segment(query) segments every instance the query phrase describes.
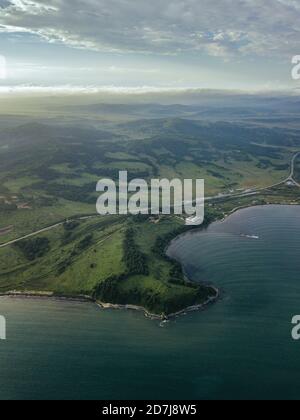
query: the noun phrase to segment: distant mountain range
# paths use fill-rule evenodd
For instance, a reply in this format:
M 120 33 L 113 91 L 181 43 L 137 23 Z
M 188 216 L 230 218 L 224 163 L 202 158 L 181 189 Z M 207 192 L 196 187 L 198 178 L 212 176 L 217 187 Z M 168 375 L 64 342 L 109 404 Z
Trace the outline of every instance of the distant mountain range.
M 63 109 L 68 113 L 86 116 L 98 116 L 109 120 L 111 118 L 134 119 L 181 118 L 220 121 L 218 120 L 227 121 L 246 120 L 250 123 L 281 123 L 287 119 L 300 123 L 300 118 L 299 114 L 300 106 L 300 100 L 298 96 L 268 97 L 254 95 L 240 96 L 236 96 L 228 98 L 226 96 L 218 98 L 200 101 L 198 105 L 184 105 L 180 104 L 168 105 L 164 105 L 153 103 L 119 104 L 113 104 L 99 103 L 84 105 L 67 106 Z

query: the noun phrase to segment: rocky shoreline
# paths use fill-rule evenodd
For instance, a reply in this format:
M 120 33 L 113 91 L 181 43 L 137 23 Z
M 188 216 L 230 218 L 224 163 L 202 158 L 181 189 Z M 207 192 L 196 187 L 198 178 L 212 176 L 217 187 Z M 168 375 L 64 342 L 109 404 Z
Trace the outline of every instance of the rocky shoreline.
M 51 299 L 55 300 L 85 302 L 90 302 L 94 303 L 95 301 L 93 298 L 87 295 L 77 295 L 72 296 L 62 295 L 58 295 L 53 292 L 41 291 L 10 291 L 6 292 L 0 293 L 0 297 L 24 298 L 28 298 L 33 299 L 33 298 L 44 299 Z
M 124 305 L 100 302 L 91 297 L 92 296 L 84 295 L 73 296 L 57 295 L 53 292 L 41 291 L 12 291 L 0 293 L 0 297 L 25 298 L 49 299 L 74 302 L 87 302 L 96 303 L 101 309 L 130 310 L 144 313 L 145 317 L 149 318 L 149 319 L 162 321 L 174 319 L 175 318 L 192 312 L 199 311 L 204 309 L 211 304 L 215 303 L 218 299 L 220 295 L 219 291 L 217 288 L 210 286 L 216 291 L 216 296 L 210 298 L 206 301 L 200 304 L 191 306 L 183 309 L 179 311 L 168 315 L 162 314 L 163 315 L 154 314 L 150 312 L 145 308 L 141 306 L 133 305 Z
M 132 310 L 140 312 L 143 312 L 146 317 L 154 320 L 158 320 L 162 321 L 166 320 L 170 320 L 188 313 L 199 311 L 204 309 L 208 306 L 214 303 L 219 299 L 220 293 L 218 289 L 214 287 L 212 287 L 216 292 L 216 297 L 211 297 L 206 301 L 200 304 L 191 306 L 183 309 L 177 312 L 167 315 L 159 315 L 150 313 L 146 308 L 140 306 L 132 305 L 124 305 L 105 303 L 98 301 L 95 303 L 103 309 L 109 309 L 128 310 Z

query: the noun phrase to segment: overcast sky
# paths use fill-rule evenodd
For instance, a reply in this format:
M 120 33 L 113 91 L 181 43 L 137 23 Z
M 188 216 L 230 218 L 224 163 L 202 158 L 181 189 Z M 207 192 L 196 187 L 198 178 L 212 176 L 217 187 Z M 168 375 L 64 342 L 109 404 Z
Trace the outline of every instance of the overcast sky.
M 186 88 L 241 89 L 248 90 L 298 88 L 291 77 L 291 60 L 293 55 L 300 55 L 300 0 L 100 0 L 0 0 L 0 54 L 7 59 L 7 78 L 0 80 L 0 85 L 71 86 L 110 86 L 114 88 Z

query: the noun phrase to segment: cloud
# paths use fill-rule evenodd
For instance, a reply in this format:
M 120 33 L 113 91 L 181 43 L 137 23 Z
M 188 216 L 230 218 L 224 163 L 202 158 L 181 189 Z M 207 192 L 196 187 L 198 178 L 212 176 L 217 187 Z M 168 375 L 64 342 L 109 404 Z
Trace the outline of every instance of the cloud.
M 280 56 L 285 57 L 297 54 L 300 50 L 299 35 L 300 7 L 298 1 L 294 0 L 176 0 L 169 1 L 153 0 L 141 0 L 137 2 L 129 0 L 50 0 L 0 0 L 0 32 L 31 32 L 52 43 L 57 42 L 73 47 L 106 52 L 157 54 L 177 54 L 185 52 L 202 52 L 211 56 L 229 57 L 237 55 Z
M 168 98 L 178 95 L 189 95 L 202 100 L 206 97 L 230 97 L 242 95 L 246 95 L 250 97 L 255 94 L 257 95 L 286 96 L 294 96 L 299 97 L 300 93 L 298 88 L 292 90 L 283 88 L 274 90 L 272 85 L 250 90 L 248 89 L 206 89 L 200 88 L 178 87 L 136 86 L 138 87 L 117 86 L 97 86 L 89 85 L 75 86 L 68 84 L 63 85 L 43 86 L 29 84 L 0 86 L 0 96 L 9 96 L 13 95 L 20 96 L 40 96 L 45 97 L 52 96 L 74 96 L 89 95 L 103 97 L 121 97 L 130 96 L 135 98 L 139 97 L 155 95 L 159 96 L 164 95 Z
M 14 94 L 19 95 L 82 95 L 96 95 L 94 94 L 117 96 L 124 96 L 128 95 L 133 96 L 139 96 L 151 94 L 183 94 L 202 93 L 204 90 L 192 88 L 172 88 L 149 86 L 128 87 L 112 86 L 76 86 L 70 85 L 48 86 L 28 85 L 13 86 L 0 86 L 0 95 L 4 95 L 6 94 L 10 95 Z

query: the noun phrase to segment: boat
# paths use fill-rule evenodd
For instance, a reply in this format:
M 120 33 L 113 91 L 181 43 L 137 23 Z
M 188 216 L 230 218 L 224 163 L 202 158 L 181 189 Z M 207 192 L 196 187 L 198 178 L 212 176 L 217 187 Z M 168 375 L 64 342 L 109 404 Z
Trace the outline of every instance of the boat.
M 260 237 L 256 235 L 250 235 L 242 234 L 241 236 L 249 239 L 253 239 L 257 240 L 261 238 Z

